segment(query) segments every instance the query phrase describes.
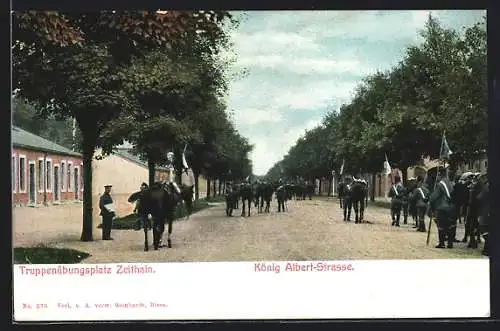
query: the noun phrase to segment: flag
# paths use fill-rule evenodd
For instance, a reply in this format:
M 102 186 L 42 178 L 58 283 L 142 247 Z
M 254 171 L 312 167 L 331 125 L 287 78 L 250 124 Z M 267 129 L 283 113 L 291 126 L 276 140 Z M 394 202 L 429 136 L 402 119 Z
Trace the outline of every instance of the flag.
M 449 159 L 450 155 L 451 157 L 452 152 L 450 149 L 445 136 L 445 133 L 443 133 L 442 141 L 441 146 L 439 159 Z
M 182 154 L 182 162 L 185 173 L 186 171 L 186 174 L 189 168 L 185 155 L 187 147 L 187 144 L 186 144 Z
M 340 175 L 343 175 L 344 167 L 345 163 L 345 159 L 343 159 L 342 164 L 340 170 Z
M 392 173 L 392 170 L 390 164 L 388 160 L 387 154 L 385 154 L 385 160 L 383 166 L 384 171 L 385 175 L 388 175 Z

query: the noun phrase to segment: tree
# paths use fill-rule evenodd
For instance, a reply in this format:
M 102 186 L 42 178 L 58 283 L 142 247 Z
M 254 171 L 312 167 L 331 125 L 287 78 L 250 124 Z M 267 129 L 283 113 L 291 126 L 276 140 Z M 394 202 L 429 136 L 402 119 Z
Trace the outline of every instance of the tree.
M 486 31 L 485 20 L 467 28 L 463 34 L 453 30 L 443 28 L 435 18 L 430 16 L 421 34 L 424 39 L 423 44 L 408 47 L 405 57 L 389 72 L 379 72 L 366 78 L 358 87 L 354 98 L 347 104 L 342 105 L 338 112 L 331 111 L 320 126 L 306 133 L 305 137 L 301 137 L 279 164 L 284 169 L 286 176 L 297 177 L 319 176 L 330 167 L 340 168 L 340 164 L 345 160 L 345 172 L 380 172 L 386 153 L 392 165 L 401 169 L 406 180 L 406 168 L 420 162 L 425 157 L 437 158 L 444 129 L 454 152 L 452 159 L 455 163 L 473 160 L 478 157 L 478 151 L 487 149 L 487 100 Z M 276 176 L 277 168 L 276 164 L 267 175 Z M 463 135 L 464 131 L 476 132 L 474 137 Z
M 133 57 L 160 46 L 174 47 L 195 36 L 208 36 L 205 41 L 206 47 L 212 47 L 222 19 L 230 16 L 225 12 L 180 12 L 170 11 L 165 13 L 153 12 L 126 12 L 118 13 L 109 11 L 94 13 L 65 13 L 41 12 L 13 13 L 13 81 L 21 96 L 44 105 L 43 114 L 55 114 L 63 118 L 74 117 L 81 131 L 83 143 L 82 149 L 84 162 L 84 199 L 82 241 L 92 241 L 92 157 L 101 135 L 109 122 L 124 112 L 130 113 L 139 108 L 137 102 L 124 93 L 124 83 L 121 79 L 120 73 Z

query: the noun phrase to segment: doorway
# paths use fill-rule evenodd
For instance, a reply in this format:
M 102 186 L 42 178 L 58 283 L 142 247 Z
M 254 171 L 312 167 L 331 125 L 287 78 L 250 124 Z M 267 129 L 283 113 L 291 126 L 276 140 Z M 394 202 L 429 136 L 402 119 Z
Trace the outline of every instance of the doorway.
M 34 204 L 36 203 L 36 180 L 35 175 L 36 177 L 35 170 L 35 164 L 31 162 L 29 164 L 29 203 Z
M 54 172 L 53 176 L 54 180 L 54 201 L 58 201 L 60 200 L 60 196 L 59 179 L 59 166 L 54 166 Z
M 75 200 L 79 200 L 79 168 L 75 167 L 74 170 L 74 184 L 75 196 Z

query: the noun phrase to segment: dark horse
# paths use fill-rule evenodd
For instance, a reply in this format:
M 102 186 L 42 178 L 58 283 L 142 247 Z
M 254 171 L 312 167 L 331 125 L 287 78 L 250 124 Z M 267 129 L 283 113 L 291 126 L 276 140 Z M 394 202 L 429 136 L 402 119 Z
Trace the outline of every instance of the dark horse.
M 365 204 L 366 198 L 368 193 L 367 184 L 364 180 L 354 180 L 351 186 L 351 192 L 350 197 L 355 213 L 355 223 L 364 223 L 364 216 Z
M 342 210 L 343 206 L 344 199 L 347 195 L 348 191 L 347 184 L 343 181 L 338 184 L 338 188 L 337 189 L 339 201 L 340 207 Z
M 149 214 L 151 214 L 153 221 L 153 244 L 154 250 L 158 250 L 161 238 L 165 230 L 165 223 L 168 222 L 168 237 L 167 244 L 168 248 L 172 247 L 171 243 L 172 225 L 176 208 L 180 202 L 184 202 L 188 218 L 193 209 L 193 202 L 194 186 L 189 186 L 181 185 L 179 193 L 172 183 L 164 183 L 156 182 L 142 194 L 141 201 L 146 207 Z M 144 225 L 144 232 L 145 237 L 144 246 L 144 250 L 149 251 L 148 236 L 148 226 Z M 139 192 L 133 194 L 129 197 L 129 201 L 133 201 L 136 196 Z
M 270 212 L 270 205 L 274 191 L 274 187 L 270 183 L 264 182 L 263 183 L 259 183 L 257 186 L 256 195 L 255 199 L 257 204 L 256 205 L 257 208 L 259 213 L 262 213 L 263 211 L 267 213 Z M 264 201 L 265 203 L 265 209 L 264 206 Z
M 481 205 L 478 197 L 483 187 L 483 183 L 476 179 L 470 184 L 469 195 L 467 213 L 465 220 L 465 230 L 464 237 L 461 241 L 465 243 L 469 241 L 467 248 L 477 248 L 479 242 L 481 242 L 479 226 L 479 218 L 481 209 Z
M 291 189 L 289 185 L 285 184 L 281 185 L 279 185 L 276 190 L 276 197 L 278 204 L 278 212 L 285 212 L 286 209 L 287 211 L 286 205 L 286 201 L 291 199 L 290 198 L 290 193 Z
M 248 183 L 243 183 L 239 186 L 238 195 L 242 201 L 242 211 L 241 216 L 245 216 L 245 208 L 248 203 L 248 210 L 247 214 L 248 218 L 250 215 L 251 204 L 253 200 L 254 192 L 252 185 Z
M 233 185 L 235 186 L 228 186 L 225 196 L 226 204 L 226 216 L 232 216 L 232 214 L 233 210 L 238 208 L 237 204 L 238 204 L 239 197 L 238 194 L 239 186 Z

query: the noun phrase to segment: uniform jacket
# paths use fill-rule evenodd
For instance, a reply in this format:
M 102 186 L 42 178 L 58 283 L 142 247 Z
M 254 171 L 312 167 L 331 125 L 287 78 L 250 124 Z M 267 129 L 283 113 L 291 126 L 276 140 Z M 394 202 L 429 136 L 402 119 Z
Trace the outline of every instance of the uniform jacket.
M 421 185 L 417 187 L 410 193 L 409 198 L 412 203 L 414 203 L 417 208 L 426 208 L 430 197 L 430 192 L 428 188 L 424 185 Z
M 391 188 L 388 195 L 391 199 L 391 204 L 401 204 L 402 202 L 402 196 L 406 193 L 405 190 L 404 186 L 399 182 L 391 187 Z
M 452 212 L 454 207 L 453 206 L 453 201 L 454 189 L 453 185 L 449 179 L 445 178 L 441 180 L 436 184 L 436 189 L 432 193 L 429 202 L 431 211 L 439 211 Z
M 104 217 L 113 217 L 115 213 L 111 212 L 110 212 L 104 207 L 105 205 L 113 203 L 113 201 L 111 195 L 107 193 L 104 193 L 100 198 L 99 202 L 99 206 L 100 210 L 101 210 L 100 215 Z

